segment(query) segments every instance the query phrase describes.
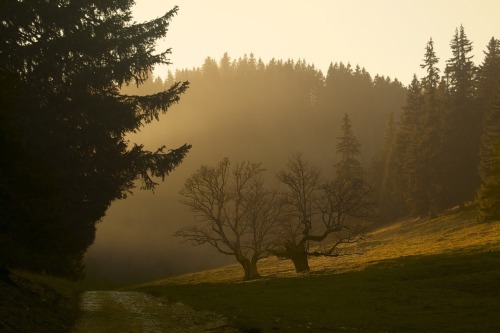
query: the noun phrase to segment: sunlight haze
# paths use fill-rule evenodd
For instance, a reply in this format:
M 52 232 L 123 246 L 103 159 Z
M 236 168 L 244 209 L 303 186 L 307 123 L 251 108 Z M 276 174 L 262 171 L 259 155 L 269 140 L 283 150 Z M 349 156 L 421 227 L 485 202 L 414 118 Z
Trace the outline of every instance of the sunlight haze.
M 226 51 L 233 59 L 251 53 L 266 62 L 273 58 L 280 59 L 304 59 L 325 73 L 330 63 L 340 62 L 358 64 L 374 75 L 378 74 L 397 78 L 406 86 L 415 72 L 420 77 L 422 73 L 418 67 L 421 62 L 425 46 L 430 37 L 434 39 L 436 53 L 440 60 L 440 68 L 450 56 L 449 43 L 457 27 L 463 24 L 469 39 L 473 41 L 476 64 L 482 61 L 484 49 L 492 35 L 500 35 L 498 16 L 500 9 L 500 1 L 490 0 L 468 1 L 461 0 L 425 1 L 328 1 L 324 0 L 310 1 L 236 1 L 224 0 L 204 1 L 182 0 L 175 1 L 137 0 L 134 8 L 135 18 L 138 22 L 161 16 L 176 5 L 180 7 L 178 15 L 172 20 L 167 38 L 157 50 L 172 47 L 171 66 L 158 68 L 154 74 L 164 77 L 169 70 L 199 67 L 208 56 L 218 60 Z

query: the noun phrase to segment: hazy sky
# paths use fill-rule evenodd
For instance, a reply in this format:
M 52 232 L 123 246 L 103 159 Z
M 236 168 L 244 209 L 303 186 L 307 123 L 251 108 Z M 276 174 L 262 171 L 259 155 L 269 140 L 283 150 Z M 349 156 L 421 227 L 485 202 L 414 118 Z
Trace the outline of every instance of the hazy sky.
M 463 23 L 467 35 L 474 44 L 475 64 L 482 62 L 485 47 L 492 36 L 500 39 L 500 1 L 496 0 L 311 0 L 254 0 L 250 1 L 228 0 L 136 0 L 134 11 L 136 21 L 142 21 L 162 15 L 176 5 L 180 7 L 179 14 L 173 20 L 167 37 L 159 47 L 172 47 L 173 53 L 170 58 L 173 63 L 168 69 L 199 67 L 208 55 L 218 60 L 226 51 L 233 59 L 251 53 L 267 62 L 272 58 L 283 59 L 304 59 L 325 72 L 331 62 L 347 62 L 365 67 L 371 75 L 379 74 L 397 78 L 405 84 L 409 83 L 413 74 L 421 75 L 420 65 L 426 43 L 432 36 L 441 67 L 450 56 L 449 43 L 457 26 Z M 156 75 L 165 76 L 166 68 L 156 70 Z

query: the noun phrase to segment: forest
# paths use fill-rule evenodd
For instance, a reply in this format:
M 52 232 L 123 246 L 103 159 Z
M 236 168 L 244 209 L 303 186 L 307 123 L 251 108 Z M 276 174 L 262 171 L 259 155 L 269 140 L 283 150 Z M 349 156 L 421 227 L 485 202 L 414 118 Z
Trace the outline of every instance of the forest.
M 125 94 L 147 94 L 162 90 L 178 81 L 190 81 L 191 87 L 166 118 L 148 129 L 147 133 L 132 136 L 131 140 L 143 140 L 154 146 L 165 140 L 193 143 L 193 148 L 178 174 L 180 178 L 170 183 L 170 190 L 157 194 L 159 202 L 179 200 L 178 192 L 182 189 L 182 181 L 202 165 L 215 166 L 223 157 L 229 157 L 233 163 L 247 161 L 262 163 L 268 184 L 278 183 L 276 176 L 285 166 L 289 157 L 298 151 L 327 177 L 335 175 L 335 165 L 342 159 L 335 146 L 341 134 L 342 119 L 347 114 L 351 120 L 353 133 L 360 144 L 358 157 L 371 190 L 371 200 L 375 203 L 377 215 L 376 223 L 387 223 L 407 216 L 433 217 L 448 209 L 478 200 L 482 219 L 491 220 L 498 216 L 498 182 L 493 170 L 499 161 L 493 143 L 498 141 L 498 108 L 496 83 L 499 77 L 499 41 L 493 37 L 485 49 L 484 62 L 476 66 L 470 55 L 473 43 L 467 39 L 464 28 L 459 27 L 449 44 L 455 57 L 441 62 L 434 52 L 432 39 L 423 47 L 421 67 L 426 70 L 427 76 L 415 79 L 405 88 L 398 80 L 376 75 L 372 77 L 363 67 L 333 62 L 325 74 L 304 60 L 271 60 L 267 64 L 252 54 L 233 59 L 226 53 L 219 60 L 207 58 L 201 67 L 178 71 L 163 78 L 150 76 L 145 84 L 138 88 L 129 86 L 122 89 Z M 186 208 L 174 203 L 168 215 L 174 227 L 161 229 L 171 233 L 189 224 L 193 219 Z M 192 254 L 209 261 L 212 254 L 200 253 Z
M 136 91 L 130 87 L 123 89 L 124 93 L 151 93 L 162 90 L 177 81 L 190 81 L 192 87 L 175 110 L 186 117 L 185 121 L 196 127 L 199 122 L 210 134 L 204 138 L 212 148 L 204 153 L 222 152 L 233 158 L 261 161 L 272 170 L 292 152 L 303 152 L 324 170 L 330 170 L 336 162 L 334 148 L 343 115 L 348 114 L 352 121 L 354 133 L 361 143 L 360 160 L 365 167 L 379 205 L 381 218 L 392 219 L 408 215 L 426 216 L 482 197 L 490 188 L 495 157 L 495 143 L 498 139 L 498 119 L 499 41 L 493 37 L 486 47 L 484 62 L 476 66 L 471 56 L 472 42 L 468 40 L 463 27 L 459 27 L 450 43 L 454 58 L 445 60 L 442 71 L 431 39 L 425 47 L 421 66 L 428 74 L 419 80 L 416 76 L 407 88 L 397 80 L 377 75 L 373 77 L 363 68 L 337 63 L 331 65 L 325 75 L 303 60 L 272 60 L 266 65 L 252 54 L 233 60 L 226 53 L 217 61 L 208 57 L 200 68 L 178 71 L 163 80 L 159 77 L 150 79 Z M 491 219 L 494 213 L 488 207 L 496 206 L 482 201 L 482 217 Z M 160 128 L 155 128 L 158 132 L 149 136 L 160 136 Z
M 273 59 L 265 63 L 252 53 L 233 59 L 226 53 L 219 59 L 207 58 L 200 67 L 175 71 L 164 78 L 151 75 L 156 64 L 168 64 L 169 50 L 154 54 L 154 41 L 166 35 L 170 20 L 177 12 L 177 8 L 143 25 L 133 24 L 125 9 L 131 3 L 84 6 L 75 12 L 76 7 L 56 4 L 30 4 L 14 1 L 4 13 L 1 80 L 2 88 L 2 158 L 0 239 L 5 250 L 0 262 L 2 267 L 20 267 L 76 277 L 83 275 L 83 258 L 87 255 L 87 271 L 97 272 L 101 266 L 103 246 L 87 251 L 95 242 L 98 222 L 102 221 L 103 242 L 113 244 L 119 238 L 134 245 L 113 249 L 115 257 L 133 257 L 132 262 L 143 262 L 146 257 L 157 270 L 160 262 L 169 262 L 160 274 L 178 273 L 195 267 L 178 261 L 187 250 L 170 236 L 194 218 L 179 202 L 179 193 L 185 180 L 202 165 L 213 165 L 226 157 L 237 163 L 245 161 L 261 163 L 268 183 L 275 183 L 291 155 L 299 153 L 327 178 L 333 177 L 341 157 L 336 149 L 344 117 L 348 116 L 353 135 L 359 142 L 359 160 L 381 223 L 407 216 L 433 216 L 446 209 L 477 200 L 482 221 L 498 218 L 499 64 L 499 41 L 494 38 L 484 48 L 485 59 L 477 65 L 471 55 L 473 46 L 462 27 L 457 28 L 450 42 L 452 58 L 441 61 L 434 51 L 432 38 L 425 46 L 420 66 L 426 70 L 426 76 L 414 79 L 407 88 L 395 78 L 370 74 L 363 66 L 333 61 L 325 74 L 303 59 Z M 131 211 L 145 213 L 133 223 L 141 225 L 140 238 L 126 232 Z M 109 30 L 131 36 L 124 45 L 119 38 L 107 39 Z M 156 191 L 154 200 L 141 194 L 138 188 Z M 94 38 L 102 38 L 102 44 L 91 43 Z M 114 206 L 123 207 L 119 214 L 112 210 Z M 202 253 L 201 262 L 210 256 Z

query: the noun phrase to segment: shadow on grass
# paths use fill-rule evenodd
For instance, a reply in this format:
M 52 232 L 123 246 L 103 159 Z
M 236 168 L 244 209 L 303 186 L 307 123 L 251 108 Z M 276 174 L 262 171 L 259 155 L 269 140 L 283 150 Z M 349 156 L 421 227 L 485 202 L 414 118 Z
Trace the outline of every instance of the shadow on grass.
M 500 252 L 460 252 L 428 256 L 414 256 L 377 262 L 362 271 L 337 274 L 310 274 L 292 278 L 269 278 L 247 283 L 171 285 L 148 287 L 142 291 L 154 292 L 171 300 L 182 301 L 196 308 L 212 310 L 223 314 L 244 332 L 268 332 L 281 331 L 290 332 L 339 331 L 352 330 L 363 332 L 499 332 L 500 294 Z

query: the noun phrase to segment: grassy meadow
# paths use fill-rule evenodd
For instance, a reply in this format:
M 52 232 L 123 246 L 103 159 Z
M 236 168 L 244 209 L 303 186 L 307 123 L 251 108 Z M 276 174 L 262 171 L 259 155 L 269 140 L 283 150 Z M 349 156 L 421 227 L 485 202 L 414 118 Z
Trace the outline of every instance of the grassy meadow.
M 342 250 L 351 255 L 335 258 L 311 258 L 311 273 L 296 275 L 291 262 L 270 258 L 260 261 L 259 269 L 263 278 L 253 282 L 241 282 L 242 270 L 236 265 L 151 282 L 128 288 L 160 295 L 172 301 L 180 301 L 201 310 L 210 310 L 223 314 L 236 326 L 247 332 L 496 332 L 500 332 L 500 221 L 486 224 L 478 223 L 475 218 L 475 211 L 472 207 L 464 211 L 453 211 L 433 219 L 413 219 L 378 228 L 367 234 L 364 242 L 347 246 Z

